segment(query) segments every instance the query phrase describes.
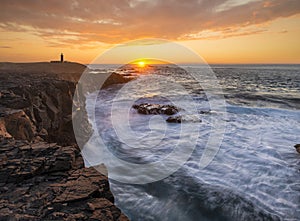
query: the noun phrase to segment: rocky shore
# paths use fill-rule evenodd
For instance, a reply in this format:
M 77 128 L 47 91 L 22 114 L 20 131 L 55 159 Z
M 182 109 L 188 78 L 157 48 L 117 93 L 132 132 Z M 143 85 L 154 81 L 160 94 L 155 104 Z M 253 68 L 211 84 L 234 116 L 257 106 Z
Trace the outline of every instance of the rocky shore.
M 0 191 L 0 220 L 120 220 L 129 220 L 114 204 L 114 198 L 109 188 L 108 178 L 92 168 L 85 168 L 74 136 L 72 122 L 72 112 L 73 96 L 77 82 L 86 66 L 75 63 L 42 63 L 17 64 L 11 63 L 0 63 Z M 115 75 L 108 80 L 105 86 L 114 83 L 123 83 L 127 80 Z M 88 121 L 83 121 L 83 125 L 88 128 Z

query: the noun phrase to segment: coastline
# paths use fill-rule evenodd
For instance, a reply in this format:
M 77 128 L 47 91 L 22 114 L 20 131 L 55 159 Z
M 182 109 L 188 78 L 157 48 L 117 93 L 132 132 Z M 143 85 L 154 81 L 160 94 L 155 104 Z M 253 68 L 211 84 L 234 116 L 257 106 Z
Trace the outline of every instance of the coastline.
M 40 62 L 36 63 L 0 63 L 0 154 L 1 158 L 0 175 L 1 179 L 0 188 L 0 220 L 43 220 L 47 219 L 58 220 L 129 220 L 114 204 L 114 198 L 109 188 L 108 178 L 91 167 L 86 169 L 74 136 L 72 122 L 72 106 L 76 83 L 87 66 L 71 62 L 57 63 Z M 83 122 L 83 127 L 90 128 L 87 120 Z M 111 80 L 111 84 L 120 82 L 120 77 L 117 81 Z

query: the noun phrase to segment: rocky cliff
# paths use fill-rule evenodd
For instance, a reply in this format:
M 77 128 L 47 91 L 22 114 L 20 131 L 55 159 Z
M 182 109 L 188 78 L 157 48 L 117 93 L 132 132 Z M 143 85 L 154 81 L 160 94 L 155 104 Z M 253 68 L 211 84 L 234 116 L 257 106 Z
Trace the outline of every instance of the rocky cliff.
M 0 63 L 0 70 L 0 195 L 0 220 L 129 220 L 114 204 L 114 198 L 110 191 L 107 177 L 99 173 L 93 168 L 84 168 L 83 161 L 73 133 L 72 120 L 72 105 L 76 82 L 86 67 L 75 63 L 42 63 L 24 64 Z M 118 76 L 117 80 L 111 80 L 107 82 L 122 83 L 122 77 Z M 83 121 L 84 128 L 90 126 L 87 121 Z

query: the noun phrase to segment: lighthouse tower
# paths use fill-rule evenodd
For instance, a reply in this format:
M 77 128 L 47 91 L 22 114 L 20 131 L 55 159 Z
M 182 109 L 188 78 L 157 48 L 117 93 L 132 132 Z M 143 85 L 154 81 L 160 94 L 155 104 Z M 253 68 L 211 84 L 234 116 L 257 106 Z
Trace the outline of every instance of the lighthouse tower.
M 61 56 L 60 62 L 63 63 L 64 61 L 64 56 L 62 52 L 61 54 L 60 58 Z

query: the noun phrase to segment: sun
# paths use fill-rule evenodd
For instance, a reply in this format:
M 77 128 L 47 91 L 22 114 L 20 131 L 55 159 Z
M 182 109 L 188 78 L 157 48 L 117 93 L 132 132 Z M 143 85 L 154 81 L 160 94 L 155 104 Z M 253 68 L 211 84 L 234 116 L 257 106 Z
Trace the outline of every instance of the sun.
M 146 63 L 144 61 L 140 61 L 136 64 L 138 64 L 138 66 L 142 68 L 145 67 Z

